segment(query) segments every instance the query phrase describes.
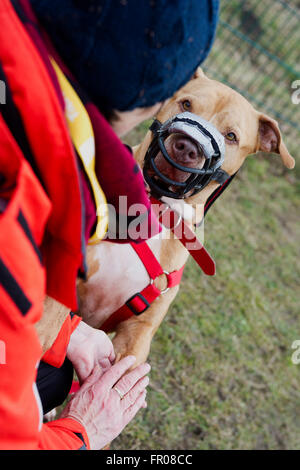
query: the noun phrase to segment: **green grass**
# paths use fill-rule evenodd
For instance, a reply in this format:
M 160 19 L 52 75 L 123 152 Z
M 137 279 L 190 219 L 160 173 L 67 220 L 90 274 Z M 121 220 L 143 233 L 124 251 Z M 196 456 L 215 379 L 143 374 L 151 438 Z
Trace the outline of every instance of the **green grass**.
M 300 272 L 299 251 L 300 229 L 299 223 L 300 189 L 296 178 L 298 171 L 290 172 L 283 170 L 277 156 L 255 156 L 249 158 L 238 176 L 208 213 L 205 223 L 205 244 L 217 263 L 217 275 L 213 278 L 205 277 L 192 260 L 188 262 L 179 294 L 174 302 L 153 341 L 149 361 L 152 365 L 151 378 L 148 394 L 148 408 L 140 412 L 135 419 L 113 443 L 112 449 L 295 449 L 300 447 L 299 425 L 300 421 L 300 366 L 291 364 L 292 342 L 300 337 L 299 312 L 299 284 Z M 145 123 L 126 139 L 133 144 L 141 140 L 146 128 Z

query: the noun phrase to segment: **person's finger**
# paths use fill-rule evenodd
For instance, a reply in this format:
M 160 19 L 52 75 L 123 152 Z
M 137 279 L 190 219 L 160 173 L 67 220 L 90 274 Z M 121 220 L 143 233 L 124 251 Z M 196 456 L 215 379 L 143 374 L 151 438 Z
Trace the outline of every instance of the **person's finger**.
M 115 359 L 115 354 L 113 344 L 109 337 L 108 336 L 106 337 L 107 341 L 107 357 L 111 362 L 112 364 Z
M 149 364 L 145 363 L 140 365 L 122 377 L 115 385 L 115 386 L 122 395 L 126 395 L 139 380 L 149 372 L 151 368 Z
M 108 388 L 112 388 L 114 384 L 118 381 L 127 370 L 135 363 L 136 359 L 134 356 L 127 356 L 115 364 L 107 371 L 104 374 L 101 381 L 103 385 Z
M 149 383 L 149 377 L 147 376 L 139 380 L 124 397 L 121 401 L 121 405 L 123 409 L 126 409 L 133 405 L 139 396 L 146 388 Z
M 124 416 L 124 422 L 125 426 L 133 419 L 136 414 L 143 406 L 145 402 L 146 395 L 146 391 L 143 391 L 138 397 L 135 403 L 128 408 L 127 409 L 124 413 L 123 418 Z
M 113 362 L 115 358 L 114 346 L 111 340 L 104 331 L 100 330 L 96 332 L 99 333 L 99 339 L 98 343 L 99 347 L 101 353 L 111 360 L 111 362 Z
M 89 376 L 85 379 L 81 385 L 80 390 L 83 391 L 84 391 L 92 385 L 97 383 L 100 381 L 99 380 L 103 374 L 103 371 L 100 365 L 96 365 Z
M 103 371 L 104 372 L 108 370 L 112 366 L 111 361 L 107 358 L 105 358 L 99 361 L 99 365 L 100 365 Z
M 115 360 L 116 356 L 113 348 L 109 356 L 109 359 L 111 363 L 112 365 Z

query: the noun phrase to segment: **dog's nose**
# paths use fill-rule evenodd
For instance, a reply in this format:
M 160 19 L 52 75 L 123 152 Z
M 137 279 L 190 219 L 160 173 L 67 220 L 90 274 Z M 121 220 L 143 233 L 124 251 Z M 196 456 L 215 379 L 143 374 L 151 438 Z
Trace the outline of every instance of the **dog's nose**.
M 195 143 L 193 143 L 189 138 L 181 137 L 174 140 L 172 147 L 174 160 L 187 164 L 193 165 L 197 164 L 197 160 L 199 155 L 198 149 Z

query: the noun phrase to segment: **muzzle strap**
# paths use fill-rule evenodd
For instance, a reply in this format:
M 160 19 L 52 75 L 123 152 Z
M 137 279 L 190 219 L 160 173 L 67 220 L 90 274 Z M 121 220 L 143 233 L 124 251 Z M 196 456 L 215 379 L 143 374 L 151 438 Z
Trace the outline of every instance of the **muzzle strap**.
M 211 179 L 219 183 L 220 184 L 224 184 L 230 177 L 230 176 L 226 171 L 221 168 L 214 173 L 214 174 Z

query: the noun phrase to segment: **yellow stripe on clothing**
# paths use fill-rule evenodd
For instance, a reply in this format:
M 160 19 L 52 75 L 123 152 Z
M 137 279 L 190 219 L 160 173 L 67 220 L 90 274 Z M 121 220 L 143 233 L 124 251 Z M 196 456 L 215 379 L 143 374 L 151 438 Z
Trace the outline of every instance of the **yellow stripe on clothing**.
M 96 231 L 90 239 L 88 244 L 94 244 L 103 238 L 107 230 L 108 224 L 108 211 L 106 199 L 97 178 L 95 171 L 95 142 L 93 128 L 88 114 L 84 106 L 79 97 L 55 61 L 51 59 L 52 64 L 56 73 L 65 101 L 65 115 L 72 141 L 83 164 L 85 170 L 90 182 L 92 189 L 96 205 L 97 221 Z

